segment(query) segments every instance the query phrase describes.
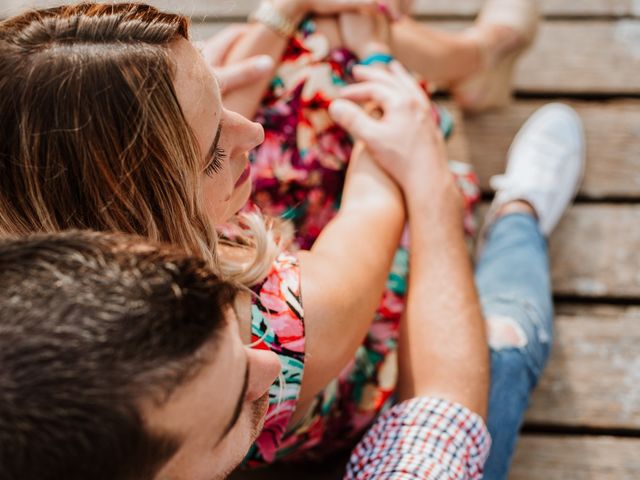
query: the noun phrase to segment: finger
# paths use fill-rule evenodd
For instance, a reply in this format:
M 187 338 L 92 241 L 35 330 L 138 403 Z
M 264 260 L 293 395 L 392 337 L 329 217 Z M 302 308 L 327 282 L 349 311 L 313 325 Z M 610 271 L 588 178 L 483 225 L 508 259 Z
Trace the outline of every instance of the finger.
M 389 65 L 389 70 L 397 80 L 399 82 L 404 86 L 412 91 L 424 93 L 422 89 L 416 79 L 405 68 L 400 62 L 393 60 Z
M 391 73 L 384 69 L 372 67 L 373 66 L 356 65 L 352 70 L 354 78 L 359 81 L 369 81 L 391 86 L 397 86 L 397 81 Z
M 275 63 L 271 57 L 267 55 L 260 55 L 242 61 L 236 64 L 216 68 L 215 72 L 218 78 L 222 95 L 237 89 L 245 87 L 270 77 L 273 73 Z
M 389 70 L 398 81 L 402 83 L 406 87 L 411 87 L 412 89 L 419 88 L 418 84 L 408 71 L 397 61 L 392 61 L 389 65 Z
M 211 66 L 215 67 L 221 65 L 228 53 L 236 42 L 244 35 L 249 27 L 247 24 L 234 24 L 226 28 L 216 35 L 201 43 L 203 56 Z
M 348 132 L 355 138 L 361 140 L 367 143 L 376 138 L 376 133 L 378 129 L 378 123 L 358 106 L 350 101 L 342 99 L 339 99 L 332 102 L 329 108 L 329 114 L 334 121 Z
M 393 102 L 395 95 L 395 91 L 392 89 L 378 83 L 371 82 L 354 84 L 344 87 L 340 91 L 340 96 L 341 98 L 356 102 L 364 102 L 373 101 L 384 108 Z
M 389 66 L 390 71 L 401 85 L 403 85 L 407 92 L 420 98 L 421 101 L 425 103 L 425 105 L 429 105 L 430 101 L 428 96 L 414 77 L 397 61 L 393 61 Z

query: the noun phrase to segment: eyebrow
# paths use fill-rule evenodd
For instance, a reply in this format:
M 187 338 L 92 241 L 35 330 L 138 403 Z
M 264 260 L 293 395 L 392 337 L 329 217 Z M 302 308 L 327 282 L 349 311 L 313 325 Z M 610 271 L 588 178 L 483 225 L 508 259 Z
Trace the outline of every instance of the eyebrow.
M 221 440 L 232 430 L 238 421 L 241 413 L 248 387 L 250 365 L 247 357 L 245 373 L 244 378 L 244 383 L 238 400 L 233 414 L 229 423 L 225 429 L 223 434 Z
M 221 135 L 223 124 L 222 118 L 219 123 L 215 138 L 211 146 L 210 147 L 208 152 L 205 158 L 206 158 L 207 165 L 210 160 L 215 154 L 216 150 L 217 150 Z

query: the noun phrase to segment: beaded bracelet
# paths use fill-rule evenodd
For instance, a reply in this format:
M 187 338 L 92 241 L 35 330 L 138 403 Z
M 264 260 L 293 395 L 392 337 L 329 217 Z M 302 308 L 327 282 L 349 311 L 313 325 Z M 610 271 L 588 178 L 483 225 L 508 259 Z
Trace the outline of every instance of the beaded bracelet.
M 395 58 L 391 55 L 383 53 L 374 53 L 361 60 L 359 63 L 366 66 L 378 63 L 381 63 L 387 65 L 391 63 Z

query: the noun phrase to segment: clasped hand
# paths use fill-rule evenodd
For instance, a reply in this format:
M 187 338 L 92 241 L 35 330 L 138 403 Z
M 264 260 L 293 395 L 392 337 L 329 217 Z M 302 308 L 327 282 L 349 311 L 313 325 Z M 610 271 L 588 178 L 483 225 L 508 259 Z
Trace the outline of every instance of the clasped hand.
M 362 140 L 374 158 L 385 171 L 399 184 L 406 194 L 410 194 L 417 189 L 422 190 L 431 182 L 447 181 L 450 176 L 446 160 L 446 150 L 442 135 L 434 119 L 430 102 L 423 90 L 409 73 L 398 62 L 392 62 L 387 70 L 376 68 L 359 66 L 354 68 L 354 76 L 360 82 L 343 88 L 340 99 L 334 101 L 329 110 L 332 118 L 358 140 Z M 369 114 L 358 104 L 375 103 L 383 112 L 381 118 L 375 118 Z

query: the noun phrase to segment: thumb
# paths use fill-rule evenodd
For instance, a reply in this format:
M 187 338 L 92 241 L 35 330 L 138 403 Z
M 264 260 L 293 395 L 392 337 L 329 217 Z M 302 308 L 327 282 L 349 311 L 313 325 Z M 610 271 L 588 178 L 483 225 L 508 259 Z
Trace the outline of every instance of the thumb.
M 232 24 L 216 35 L 205 41 L 196 42 L 200 47 L 203 55 L 211 67 L 216 67 L 220 66 L 231 49 L 234 45 L 247 31 L 249 25 L 243 24 Z
M 254 84 L 272 75 L 275 64 L 272 58 L 267 55 L 259 55 L 228 66 L 215 68 L 215 72 L 219 81 L 222 95 L 238 89 Z
M 329 114 L 334 121 L 352 135 L 356 139 L 362 140 L 367 143 L 374 139 L 377 128 L 377 121 L 368 115 L 364 110 L 354 103 L 343 99 L 333 100 L 329 108 Z

